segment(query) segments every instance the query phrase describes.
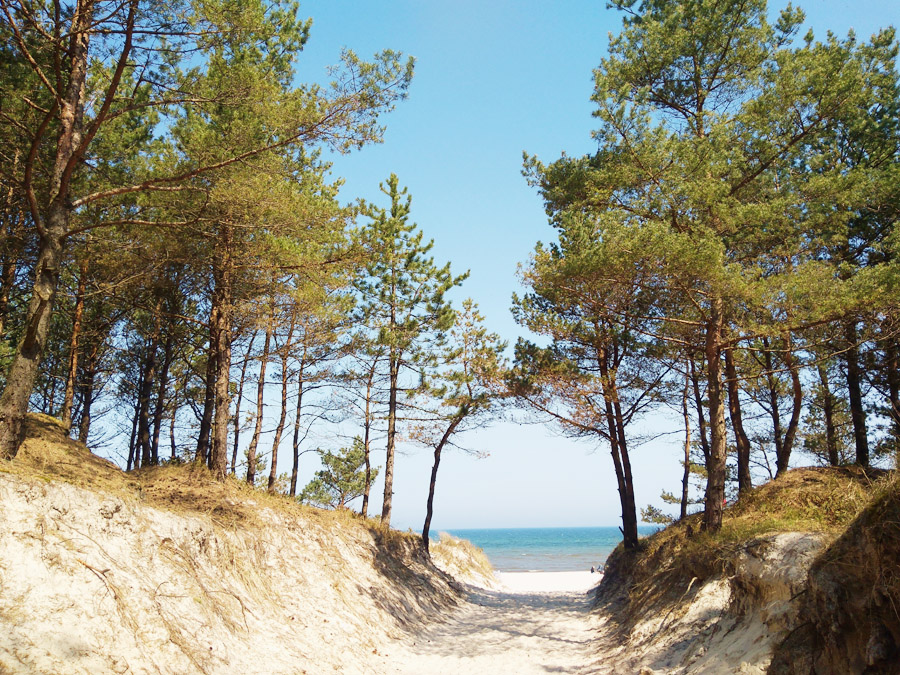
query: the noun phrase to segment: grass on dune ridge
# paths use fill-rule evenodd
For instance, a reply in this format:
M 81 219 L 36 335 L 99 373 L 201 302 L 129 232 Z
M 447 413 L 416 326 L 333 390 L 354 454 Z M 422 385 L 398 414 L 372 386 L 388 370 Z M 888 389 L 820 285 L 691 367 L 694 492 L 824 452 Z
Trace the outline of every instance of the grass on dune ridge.
M 636 610 L 686 585 L 692 578 L 699 582 L 719 574 L 731 574 L 733 562 L 738 551 L 752 541 L 765 536 L 785 532 L 817 532 L 831 540 L 842 534 L 873 500 L 886 492 L 897 489 L 900 482 L 895 472 L 857 467 L 795 468 L 773 481 L 752 489 L 725 510 L 722 528 L 716 535 L 701 531 L 702 514 L 693 514 L 641 540 L 638 552 L 626 552 L 620 544 L 607 561 L 603 585 L 616 584 L 627 588 L 631 606 Z

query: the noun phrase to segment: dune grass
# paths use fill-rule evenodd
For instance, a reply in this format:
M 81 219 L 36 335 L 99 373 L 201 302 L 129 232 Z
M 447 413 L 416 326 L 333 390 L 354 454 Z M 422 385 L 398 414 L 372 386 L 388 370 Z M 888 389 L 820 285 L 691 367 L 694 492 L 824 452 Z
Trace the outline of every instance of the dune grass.
M 492 582 L 496 579 L 494 569 L 484 551 L 467 540 L 455 537 L 445 532 L 440 532 L 438 541 L 430 544 L 430 552 L 432 559 L 437 566 L 458 579 L 469 582 Z
M 638 552 L 626 552 L 619 546 L 607 562 L 604 584 L 621 584 L 627 588 L 631 606 L 637 609 L 667 594 L 680 593 L 693 580 L 699 582 L 719 574 L 731 574 L 736 553 L 756 539 L 783 532 L 816 532 L 829 541 L 837 538 L 886 486 L 897 480 L 891 473 L 881 470 L 864 470 L 858 467 L 795 468 L 776 480 L 752 489 L 736 503 L 726 508 L 721 529 L 716 535 L 701 531 L 701 514 L 692 515 L 642 540 Z

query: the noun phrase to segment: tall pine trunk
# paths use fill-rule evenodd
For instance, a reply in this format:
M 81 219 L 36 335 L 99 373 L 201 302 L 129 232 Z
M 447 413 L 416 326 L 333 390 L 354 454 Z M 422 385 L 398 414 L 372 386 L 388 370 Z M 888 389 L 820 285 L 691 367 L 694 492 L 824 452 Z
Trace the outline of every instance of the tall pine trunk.
M 129 453 L 126 466 L 126 471 L 130 471 L 134 468 L 139 468 L 140 464 L 140 455 L 138 451 L 137 438 L 137 434 L 140 411 L 140 406 L 139 397 L 135 398 L 132 422 L 132 426 L 129 443 Z M 141 371 L 139 381 L 139 390 L 142 385 L 143 379 L 143 373 Z
M 844 356 L 847 367 L 847 380 L 850 410 L 855 444 L 856 462 L 859 466 L 868 467 L 869 463 L 869 452 L 865 408 L 864 410 L 861 386 L 862 376 L 859 361 L 859 346 L 856 322 L 851 320 L 845 324 L 845 338 L 847 347 Z
M 254 430 L 248 449 L 248 470 L 246 479 L 249 484 L 255 484 L 256 468 L 256 453 L 260 436 L 262 431 L 264 404 L 264 398 L 265 380 L 267 365 L 269 359 L 274 319 L 274 308 L 273 314 L 266 327 L 263 349 L 260 359 L 260 364 L 256 404 L 256 416 Z
M 218 324 L 217 309 L 213 306 L 209 323 L 209 342 L 207 359 L 204 378 L 204 403 L 200 423 L 195 461 L 200 464 L 208 464 L 210 456 L 211 434 L 215 402 L 215 384 L 217 373 L 217 357 L 216 332 Z
M 36 381 L 41 358 L 49 333 L 52 308 L 56 297 L 63 254 L 62 242 L 67 228 L 68 215 L 64 207 L 55 204 L 50 215 L 46 234 L 42 236 L 35 273 L 34 291 L 26 315 L 24 332 L 17 345 L 15 354 L 7 376 L 5 389 L 0 397 L 0 458 L 10 459 L 14 458 L 24 437 L 24 421 L 28 408 L 28 403 Z
M 280 414 L 279 420 L 276 426 L 273 440 L 267 491 L 271 493 L 275 492 L 275 484 L 277 477 L 277 457 L 282 435 L 286 422 L 288 394 L 288 360 L 296 322 L 296 313 L 292 312 L 286 340 L 281 351 L 281 391 Z
M 707 466 L 707 482 L 704 507 L 703 528 L 712 534 L 721 529 L 724 510 L 727 449 L 724 396 L 722 385 L 721 351 L 722 347 L 722 334 L 724 326 L 723 309 L 723 302 L 721 298 L 713 297 L 710 304 L 710 314 L 706 324 L 705 353 L 707 368 L 707 391 L 709 411 L 710 441 L 710 451 Z
M 763 354 L 764 362 L 767 372 L 766 377 L 773 432 L 773 439 L 776 455 L 776 478 L 782 475 L 788 469 L 790 458 L 798 429 L 802 407 L 802 387 L 799 370 L 799 366 L 793 355 L 791 342 L 789 338 L 785 340 L 785 347 L 783 360 L 788 369 L 792 385 L 792 404 L 791 415 L 786 430 L 782 425 L 779 397 L 778 381 L 774 373 L 776 368 L 772 355 L 773 348 L 765 337 L 762 342 L 764 350 Z
M 5 335 L 6 317 L 8 311 L 10 296 L 15 280 L 23 245 L 23 215 L 15 201 L 15 187 L 11 181 L 5 195 L 3 212 L 8 220 L 3 228 L 5 243 L 2 260 L 0 264 L 0 339 Z M 16 148 L 13 159 L 11 170 L 11 175 L 17 174 L 21 157 L 21 150 Z
M 377 367 L 377 359 L 373 359 L 372 366 L 367 376 L 366 387 L 364 415 L 364 436 L 363 440 L 365 471 L 364 488 L 361 510 L 361 514 L 364 518 L 368 516 L 368 508 L 372 478 L 371 455 L 371 433 L 373 422 L 373 413 L 372 408 L 374 384 Z
M 389 527 L 391 519 L 394 471 L 397 409 L 397 394 L 399 375 L 399 368 L 401 355 L 391 346 L 389 361 L 389 397 L 387 437 L 384 492 L 381 521 L 384 526 Z
M 85 298 L 87 270 L 87 261 L 83 259 L 80 265 L 72 330 L 69 348 L 69 359 L 62 411 L 60 416 L 62 422 L 67 429 L 71 429 L 72 412 L 78 369 L 79 341 L 80 337 Z
M 710 455 L 709 439 L 707 431 L 706 419 L 700 387 L 700 379 L 698 375 L 693 357 L 692 356 L 689 362 L 690 377 L 693 385 L 694 401 L 697 413 L 699 437 L 701 448 L 704 458 L 704 464 L 708 464 Z
M 792 408 L 791 415 L 782 445 L 781 453 L 777 458 L 776 478 L 788 469 L 792 451 L 799 425 L 803 399 L 803 393 L 799 365 L 793 353 L 793 346 L 789 333 L 785 339 L 784 362 L 788 369 L 792 385 Z
M 214 421 L 211 432 L 212 437 L 209 467 L 216 479 L 224 481 L 227 471 L 228 445 L 228 426 L 230 411 L 230 386 L 233 301 L 233 233 L 230 225 L 225 224 L 221 227 L 217 258 L 213 267 L 214 286 L 213 293 L 214 314 L 216 324 L 214 345 L 216 350 L 216 365 L 214 390 L 215 406 Z
M 429 490 L 426 505 L 426 515 L 423 527 L 422 536 L 422 541 L 426 554 L 428 554 L 430 541 L 429 536 L 431 523 L 433 516 L 433 506 L 436 487 L 436 480 L 441 459 L 442 450 L 448 440 L 453 434 L 456 428 L 462 420 L 462 417 L 456 417 L 452 421 L 434 449 L 434 459 L 430 479 Z
M 834 416 L 836 401 L 835 397 L 831 390 L 827 368 L 824 362 L 819 361 L 817 365 L 818 372 L 822 389 L 824 425 L 825 423 L 826 451 L 830 466 L 838 466 L 840 463 L 837 444 L 837 434 L 835 425 Z
M 152 389 L 156 379 L 157 359 L 160 331 L 159 303 L 157 303 L 155 317 L 155 329 L 147 344 L 144 371 L 144 378 L 139 394 L 139 403 L 140 409 L 138 439 L 138 443 L 141 453 L 141 462 L 144 467 L 152 464 L 150 411 L 151 403 Z
M 685 431 L 684 452 L 684 467 L 682 479 L 682 491 L 680 503 L 680 519 L 686 518 L 689 498 L 689 488 L 690 468 L 691 430 L 689 404 L 689 395 L 691 383 L 690 371 L 686 370 L 685 375 L 685 382 L 682 399 L 682 403 L 683 419 Z
M 212 438 L 209 467 L 217 479 L 224 480 L 227 472 L 228 444 L 228 427 L 230 407 L 231 335 L 231 325 L 230 288 L 223 295 L 217 316 L 216 344 L 216 369 L 214 390 L 215 406 L 214 421 L 211 431 Z
M 782 437 L 783 439 L 778 386 L 778 382 L 774 373 L 774 362 L 772 356 L 772 348 L 767 338 L 762 338 L 763 354 L 763 360 L 766 370 L 766 381 L 767 393 L 769 401 L 769 412 L 772 420 L 773 440 L 776 456 L 776 466 L 778 458 L 782 456 Z
M 885 347 L 886 377 L 888 388 L 889 416 L 891 420 L 891 432 L 894 439 L 895 452 L 900 450 L 900 355 L 897 342 L 894 338 L 889 338 Z
M 295 410 L 295 416 L 293 429 L 292 448 L 292 459 L 293 459 L 290 483 L 290 496 L 296 496 L 299 469 L 300 445 L 300 432 L 302 416 L 305 371 L 307 347 L 305 344 L 300 362 L 297 378 L 297 400 Z
M 91 428 L 94 393 L 98 364 L 98 356 L 100 345 L 99 340 L 88 352 L 81 379 L 81 413 L 78 438 L 80 443 L 87 444 Z
M 608 438 L 616 476 L 621 508 L 623 544 L 627 550 L 636 550 L 638 543 L 637 520 L 633 481 L 618 393 L 616 382 L 610 368 L 608 351 L 602 345 L 598 350 L 598 362 L 601 378 L 606 416 Z
M 235 410 L 233 422 L 233 448 L 231 462 L 231 474 L 236 475 L 236 468 L 240 434 L 241 428 L 240 413 L 244 387 L 246 379 L 246 373 L 252 352 L 254 342 L 258 331 L 254 331 L 251 335 L 247 348 L 247 351 L 242 362 L 238 387 L 235 398 Z
M 88 66 L 89 29 L 93 20 L 94 2 L 81 0 L 77 5 L 72 17 L 69 44 L 67 51 L 68 83 L 45 117 L 41 132 L 47 129 L 53 113 L 58 109 L 58 127 L 55 156 L 48 179 L 46 205 L 42 214 L 32 201 L 32 213 L 39 236 L 32 295 L 27 308 L 23 331 L 6 378 L 6 385 L 0 398 L 0 458 L 13 459 L 26 433 L 24 423 L 29 401 L 38 375 L 40 361 L 49 335 L 52 311 L 56 298 L 71 214 L 73 210 L 68 190 L 82 149 L 85 85 Z M 30 157 L 25 172 L 26 182 L 30 183 L 36 157 Z
M 159 464 L 159 442 L 163 417 L 165 409 L 170 369 L 173 357 L 174 347 L 174 339 L 170 333 L 166 338 L 163 347 L 163 363 L 159 375 L 156 402 L 154 412 L 153 426 L 151 444 L 151 459 L 153 464 Z
M 740 392 L 733 352 L 733 347 L 729 347 L 725 352 L 725 368 L 728 392 L 729 412 L 736 443 L 738 466 L 738 472 L 739 494 L 752 487 L 750 472 L 750 443 L 744 429 L 740 401 Z

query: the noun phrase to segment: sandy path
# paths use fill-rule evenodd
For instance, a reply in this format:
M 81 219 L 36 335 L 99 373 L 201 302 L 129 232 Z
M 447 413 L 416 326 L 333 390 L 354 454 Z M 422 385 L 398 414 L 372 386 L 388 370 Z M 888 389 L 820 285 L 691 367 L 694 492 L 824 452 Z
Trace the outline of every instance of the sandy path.
M 467 601 L 443 622 L 429 626 L 407 643 L 392 645 L 384 654 L 384 673 L 427 675 L 434 672 L 443 675 L 470 673 L 586 673 L 588 664 L 596 658 L 590 643 L 596 637 L 594 620 L 590 613 L 590 596 L 583 590 L 543 591 L 502 590 L 498 591 L 470 588 Z M 522 580 L 503 579 L 507 586 L 523 587 Z M 531 586 L 543 589 L 547 582 Z

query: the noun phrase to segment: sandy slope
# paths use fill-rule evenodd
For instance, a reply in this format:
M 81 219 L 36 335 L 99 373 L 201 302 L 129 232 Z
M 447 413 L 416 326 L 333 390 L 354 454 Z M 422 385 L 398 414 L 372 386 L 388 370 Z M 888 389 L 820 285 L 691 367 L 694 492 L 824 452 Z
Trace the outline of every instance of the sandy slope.
M 586 590 L 601 578 L 586 571 L 566 573 L 529 573 L 501 575 L 504 590 L 491 590 L 469 587 L 467 602 L 451 612 L 445 622 L 427 626 L 408 639 L 394 644 L 384 655 L 383 672 L 415 675 L 462 673 L 584 673 L 593 656 L 591 642 L 595 637 L 596 620 L 590 613 L 590 596 Z
M 67 438 L 54 420 L 32 417 L 29 437 L 13 464 L 0 464 L 0 674 L 94 675 L 98 673 L 240 675 L 286 674 L 481 673 L 577 672 L 590 656 L 593 621 L 586 589 L 600 577 L 589 573 L 509 575 L 500 591 L 461 586 L 430 564 L 413 536 L 384 532 L 363 521 L 303 508 L 253 490 L 236 481 L 213 482 L 202 469 L 173 466 L 125 474 Z M 475 560 L 462 560 L 461 569 L 480 569 Z

